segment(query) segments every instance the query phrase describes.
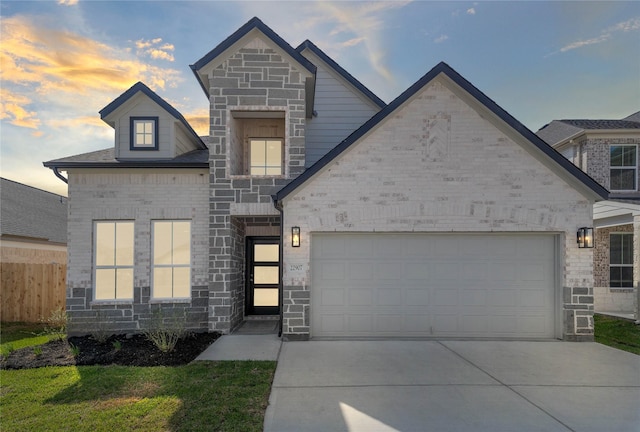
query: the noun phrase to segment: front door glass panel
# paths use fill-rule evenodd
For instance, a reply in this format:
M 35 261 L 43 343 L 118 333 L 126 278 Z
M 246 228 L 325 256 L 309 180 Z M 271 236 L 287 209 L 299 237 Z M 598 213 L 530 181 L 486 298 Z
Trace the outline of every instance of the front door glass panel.
M 248 271 L 247 278 L 247 314 L 277 314 L 279 311 L 279 294 L 280 260 L 279 239 L 271 237 L 267 238 L 256 238 L 248 238 L 247 251 L 247 267 Z

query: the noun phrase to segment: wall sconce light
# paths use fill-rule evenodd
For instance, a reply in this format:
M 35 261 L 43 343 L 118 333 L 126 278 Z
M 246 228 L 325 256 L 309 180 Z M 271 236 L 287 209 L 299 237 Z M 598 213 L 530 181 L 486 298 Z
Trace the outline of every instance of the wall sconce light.
M 577 234 L 577 242 L 579 248 L 594 248 L 594 229 L 591 227 L 583 227 L 578 229 Z
M 301 227 L 295 226 L 291 228 L 292 238 L 292 247 L 300 247 L 300 228 Z

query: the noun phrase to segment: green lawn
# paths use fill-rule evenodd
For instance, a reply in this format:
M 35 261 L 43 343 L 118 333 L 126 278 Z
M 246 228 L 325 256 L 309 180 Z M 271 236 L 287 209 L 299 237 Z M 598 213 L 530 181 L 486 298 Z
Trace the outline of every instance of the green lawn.
M 14 350 L 30 346 L 41 345 L 55 338 L 53 336 L 44 334 L 44 327 L 42 324 L 24 323 L 3 323 L 0 324 L 0 355 L 7 355 Z
M 52 367 L 22 370 L 0 370 L 0 415 L 2 432 L 19 431 L 95 431 L 261 431 L 276 363 L 272 362 L 197 362 L 189 365 L 177 367 L 131 367 L 109 366 Z M 53 337 L 33 335 L 42 332 L 42 325 L 2 323 L 0 329 L 1 349 L 3 354 L 16 349 L 45 343 Z
M 261 431 L 276 362 L 197 362 L 186 366 L 145 368 L 112 366 L 54 367 L 25 370 L 0 370 L 0 415 L 2 419 L 2 431 L 146 431 Z
M 594 315 L 595 327 L 595 341 L 606 345 L 640 355 L 640 326 L 636 325 L 632 322 L 625 320 L 596 314 Z

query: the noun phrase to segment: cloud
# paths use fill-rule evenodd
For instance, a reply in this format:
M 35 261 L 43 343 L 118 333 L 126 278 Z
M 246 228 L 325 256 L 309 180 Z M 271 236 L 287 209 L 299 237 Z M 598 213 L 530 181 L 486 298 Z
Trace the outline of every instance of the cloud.
M 4 87 L 0 89 L 0 119 L 5 120 L 14 125 L 26 128 L 36 129 L 40 126 L 40 122 L 35 111 L 28 111 L 26 107 L 33 101 L 26 96 L 13 92 Z
M 138 50 L 137 54 L 141 56 L 147 56 L 156 59 L 166 60 L 172 62 L 175 60 L 174 56 L 170 53 L 175 50 L 174 45 L 166 43 L 161 45 L 163 39 L 159 38 L 156 38 L 151 40 L 146 40 L 142 39 L 135 42 L 135 45 Z
M 349 37 L 347 41 L 336 44 L 338 48 L 350 47 L 362 43 L 366 52 L 368 61 L 373 69 L 387 80 L 393 80 L 392 75 L 385 63 L 386 52 L 383 46 L 383 31 L 385 27 L 384 18 L 386 12 L 391 9 L 402 8 L 411 2 L 409 1 L 391 2 L 353 3 L 345 2 L 341 3 L 323 2 L 314 3 L 318 13 L 305 21 L 305 26 L 310 27 L 322 24 L 328 24 L 330 28 L 328 35 L 336 38 L 345 35 Z
M 470 15 L 475 15 L 476 13 L 476 12 L 475 8 L 471 8 L 467 9 L 466 13 Z
M 3 19 L 1 30 L 0 61 L 2 72 L 3 100 L 3 118 L 15 125 L 33 129 L 41 125 L 35 104 L 45 110 L 57 106 L 74 107 L 75 110 L 104 105 L 113 99 L 113 95 L 120 93 L 138 81 L 143 79 L 150 87 L 162 89 L 175 86 L 181 79 L 181 73 L 177 70 L 157 67 L 142 61 L 119 47 L 114 47 L 73 32 L 49 28 L 46 22 L 32 17 L 15 16 Z M 172 50 L 172 45 L 159 45 L 158 50 L 165 53 Z
M 210 122 L 208 109 L 205 108 L 191 113 L 184 114 L 184 116 L 187 121 L 196 132 L 199 136 L 208 135 L 209 131 Z
M 569 51 L 591 45 L 599 44 L 610 40 L 614 37 L 615 33 L 622 32 L 626 32 L 640 30 L 640 17 L 636 17 L 616 24 L 602 31 L 600 35 L 596 37 L 575 41 L 564 46 L 552 54 L 555 54 L 559 52 L 563 53 Z
M 58 4 L 60 5 L 73 6 L 77 4 L 78 2 L 78 0 L 58 0 Z
M 434 40 L 434 43 L 441 43 L 445 41 L 450 38 L 448 36 L 443 34 Z

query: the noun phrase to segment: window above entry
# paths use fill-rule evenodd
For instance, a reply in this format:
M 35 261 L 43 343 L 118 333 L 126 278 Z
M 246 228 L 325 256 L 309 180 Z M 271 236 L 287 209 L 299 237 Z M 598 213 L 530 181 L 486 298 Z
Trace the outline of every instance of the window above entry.
M 277 176 L 282 175 L 283 159 L 283 141 L 280 139 L 261 139 L 253 138 L 249 140 L 250 142 L 250 175 L 254 176 L 258 175 Z
M 131 117 L 130 122 L 130 150 L 158 150 L 158 117 Z

